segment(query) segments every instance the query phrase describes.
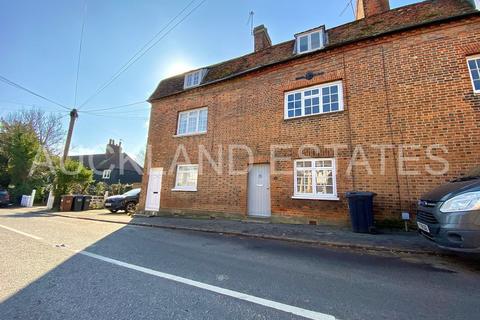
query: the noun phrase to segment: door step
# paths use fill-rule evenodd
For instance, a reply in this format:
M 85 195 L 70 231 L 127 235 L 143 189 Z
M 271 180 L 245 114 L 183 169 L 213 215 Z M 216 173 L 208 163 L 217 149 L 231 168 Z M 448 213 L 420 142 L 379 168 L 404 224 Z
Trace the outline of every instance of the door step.
M 269 217 L 256 217 L 250 216 L 245 219 L 241 220 L 242 222 L 249 223 L 262 223 L 267 224 L 271 223 L 271 218 Z

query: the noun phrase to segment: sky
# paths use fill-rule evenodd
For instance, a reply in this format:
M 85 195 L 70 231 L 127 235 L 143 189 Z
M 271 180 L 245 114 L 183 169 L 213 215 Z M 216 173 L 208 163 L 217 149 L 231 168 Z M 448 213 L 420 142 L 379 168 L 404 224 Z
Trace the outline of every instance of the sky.
M 345 9 L 350 0 L 177 0 L 173 1 L 155 0 L 0 0 L 0 75 L 66 107 L 65 109 L 0 81 L 0 116 L 33 106 L 61 115 L 63 126 L 68 127 L 68 109 L 78 107 L 79 113 L 72 139 L 71 154 L 103 153 L 109 139 L 121 140 L 125 152 L 136 158 L 140 158 L 146 144 L 150 104 L 146 102 L 125 106 L 129 104 L 146 101 L 162 78 L 250 53 L 253 49 L 253 41 L 248 23 L 250 11 L 254 11 L 254 25 L 265 24 L 274 44 L 293 39 L 293 34 L 322 25 L 330 28 L 355 20 L 351 7 Z M 120 75 L 96 96 L 91 96 L 104 84 L 108 82 L 132 57 L 140 49 L 157 34 L 158 43 Z M 410 0 L 390 0 L 391 7 L 397 7 L 420 1 Z M 188 5 L 187 9 L 165 29 L 166 25 Z

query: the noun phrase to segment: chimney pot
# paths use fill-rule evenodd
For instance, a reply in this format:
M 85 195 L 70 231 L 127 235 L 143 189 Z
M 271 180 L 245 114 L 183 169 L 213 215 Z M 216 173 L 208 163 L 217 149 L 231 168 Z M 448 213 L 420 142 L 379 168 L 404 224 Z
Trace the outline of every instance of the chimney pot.
M 369 17 L 386 12 L 390 10 L 389 0 L 357 0 L 356 13 L 356 20 L 358 20 Z
M 268 33 L 267 29 L 264 25 L 260 25 L 256 27 L 255 27 L 253 31 L 254 39 L 254 51 L 256 52 L 272 46 L 272 43 Z

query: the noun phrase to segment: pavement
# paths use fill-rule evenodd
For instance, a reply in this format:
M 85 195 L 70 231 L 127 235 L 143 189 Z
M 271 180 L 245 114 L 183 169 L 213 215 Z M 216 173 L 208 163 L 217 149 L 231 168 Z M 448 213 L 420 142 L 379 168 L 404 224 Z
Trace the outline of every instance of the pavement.
M 296 242 L 326 246 L 354 249 L 418 254 L 447 255 L 451 253 L 440 249 L 431 242 L 418 235 L 416 231 L 407 232 L 400 230 L 380 230 L 378 234 L 364 234 L 354 233 L 348 228 L 341 228 L 333 226 L 319 225 L 304 225 L 278 224 L 246 220 L 199 219 L 170 217 L 148 217 L 137 215 L 130 217 L 122 213 L 111 213 L 107 210 L 92 210 L 81 212 L 58 212 L 54 214 L 72 218 L 103 221 L 108 222 L 173 229 L 213 233 L 221 233 L 227 235 Z M 45 210 L 35 209 L 41 213 Z
M 110 216 L 111 221 L 88 220 L 21 210 L 0 209 L 0 319 L 250 319 L 371 319 L 469 319 L 480 312 L 478 301 L 480 294 L 479 262 L 425 255 L 391 254 L 387 255 L 300 243 L 212 233 L 124 224 L 131 218 L 120 215 Z

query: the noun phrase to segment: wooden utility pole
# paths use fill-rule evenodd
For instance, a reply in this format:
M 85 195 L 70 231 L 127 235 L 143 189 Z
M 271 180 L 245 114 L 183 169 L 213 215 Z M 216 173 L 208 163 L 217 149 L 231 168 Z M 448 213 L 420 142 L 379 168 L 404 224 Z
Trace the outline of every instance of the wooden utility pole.
M 77 108 L 76 110 L 75 108 L 71 110 L 70 115 L 70 120 L 69 127 L 65 144 L 63 156 L 63 161 L 65 164 L 65 162 L 67 158 L 70 146 L 75 122 L 78 117 L 78 115 Z

